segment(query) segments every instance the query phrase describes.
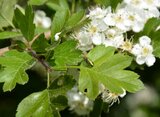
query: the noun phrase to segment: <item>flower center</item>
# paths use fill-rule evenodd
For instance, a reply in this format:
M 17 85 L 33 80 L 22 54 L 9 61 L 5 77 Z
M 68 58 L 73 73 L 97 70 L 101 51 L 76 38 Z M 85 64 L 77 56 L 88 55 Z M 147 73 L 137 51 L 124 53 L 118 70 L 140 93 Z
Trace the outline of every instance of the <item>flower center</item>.
M 144 47 L 142 51 L 144 56 L 147 56 L 149 53 L 149 49 L 145 47 Z
M 97 27 L 93 26 L 92 25 L 89 29 L 89 31 L 91 34 L 95 34 L 97 31 L 98 30 Z
M 130 51 L 132 48 L 132 43 L 129 41 L 125 41 L 122 46 L 122 49 L 125 50 Z

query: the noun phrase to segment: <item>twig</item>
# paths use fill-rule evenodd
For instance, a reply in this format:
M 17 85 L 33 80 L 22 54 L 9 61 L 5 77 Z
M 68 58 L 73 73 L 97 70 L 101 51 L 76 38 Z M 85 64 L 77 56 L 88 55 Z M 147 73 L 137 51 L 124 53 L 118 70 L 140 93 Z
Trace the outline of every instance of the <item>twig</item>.
M 28 52 L 35 58 L 45 67 L 46 71 L 51 72 L 53 70 L 51 68 L 45 60 L 40 58 L 35 51 L 30 48 L 28 48 Z
M 30 48 L 34 42 L 42 33 L 38 34 L 29 42 Z

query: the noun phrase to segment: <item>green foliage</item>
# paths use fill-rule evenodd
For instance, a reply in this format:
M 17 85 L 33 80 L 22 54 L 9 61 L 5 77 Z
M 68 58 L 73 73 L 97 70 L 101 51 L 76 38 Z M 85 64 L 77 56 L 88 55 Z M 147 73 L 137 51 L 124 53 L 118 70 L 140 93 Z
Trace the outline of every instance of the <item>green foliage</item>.
M 80 50 L 75 49 L 77 44 L 77 42 L 73 40 L 68 40 L 70 41 L 67 41 L 61 44 L 57 47 L 55 48 L 54 53 L 53 59 L 55 59 L 55 61 L 56 65 L 60 66 L 61 64 L 61 66 L 68 65 L 77 65 L 79 61 L 80 62 L 82 59 L 82 54 Z
M 12 20 L 14 12 L 14 5 L 16 4 L 17 0 L 0 0 L 0 29 L 1 31 L 3 27 L 11 26 L 14 27 L 13 22 L 12 24 Z
M 114 55 L 115 50 L 116 49 L 112 47 L 108 47 L 106 50 L 106 47 L 102 46 L 97 46 L 97 47 L 93 49 L 93 50 L 89 52 L 87 56 L 89 60 L 91 60 L 94 64 L 95 65 L 97 66 L 103 64 L 106 60 L 107 58 L 113 55 Z
M 68 6 L 67 0 L 56 0 L 52 1 L 54 0 L 49 0 L 46 4 L 48 7 L 56 11 L 65 10 L 65 9 L 69 9 L 69 4 Z
M 66 97 L 67 91 L 71 89 L 75 84 L 76 83 L 74 79 L 73 80 L 72 76 L 66 75 L 64 76 L 62 76 L 55 80 L 51 85 L 49 89 L 50 98 L 51 100 L 52 106 L 57 108 L 59 111 L 64 110 L 67 106 L 67 101 Z
M 46 39 L 45 40 L 44 34 L 42 34 L 36 39 L 38 40 L 34 40 L 36 41 L 32 44 L 32 49 L 36 51 L 37 52 L 46 52 L 45 48 L 46 49 L 49 45 L 50 47 L 50 45 Z
M 0 32 L 0 39 L 5 39 L 12 38 L 20 36 L 22 36 L 22 34 L 18 32 L 14 32 L 4 31 L 5 32 Z
M 16 117 L 31 117 L 29 116 L 36 117 L 54 117 L 52 111 L 50 103 L 50 100 L 48 90 L 45 90 L 40 92 L 34 93 L 23 99 L 21 103 L 19 105 L 17 109 Z
M 143 88 L 143 85 L 141 81 L 136 78 L 140 77 L 135 73 L 128 70 L 122 70 L 127 67 L 131 64 L 132 59 L 131 57 L 120 54 L 118 54 L 112 55 L 113 51 L 112 49 L 110 50 L 106 50 L 107 53 L 109 53 L 105 61 L 104 58 L 102 61 L 101 56 L 103 58 L 104 52 L 98 51 L 98 49 L 96 48 L 92 50 L 95 51 L 90 53 L 95 53 L 93 52 L 97 51 L 97 53 L 101 53 L 99 57 L 96 58 L 100 58 L 102 62 L 99 63 L 94 66 L 93 68 L 81 67 L 79 82 L 79 87 L 80 91 L 84 92 L 84 94 L 86 89 L 86 94 L 89 98 L 94 99 L 98 96 L 99 90 L 99 85 L 100 83 L 104 84 L 106 88 L 113 92 L 118 93 L 122 93 L 124 89 L 130 92 L 135 92 Z M 95 61 L 99 61 L 99 60 L 94 58 Z M 111 48 L 107 48 L 103 47 L 106 49 L 110 49 Z M 89 56 L 95 56 L 93 55 L 89 54 L 91 55 Z M 100 48 L 99 46 L 98 48 Z
M 34 5 L 42 5 L 49 0 L 29 0 L 29 4 Z
M 67 26 L 71 27 L 75 26 L 77 23 L 81 21 L 84 16 L 85 12 L 83 9 L 82 11 L 80 11 L 76 13 L 75 13 L 70 17 L 69 18 L 66 24 L 66 28 Z
M 35 26 L 33 23 L 34 15 L 33 11 L 31 6 L 27 6 L 25 10 L 25 14 L 24 14 L 17 8 L 15 11 L 15 19 L 18 25 L 18 27 L 21 31 L 24 37 L 28 40 L 32 40 L 34 36 Z
M 32 64 L 31 65 L 32 61 L 32 57 L 26 53 L 24 52 L 19 52 L 15 50 L 13 50 L 8 52 L 2 57 L 0 57 L 0 63 L 4 68 L 5 69 L 1 70 L 0 74 L 1 78 L 0 76 L 0 82 L 4 82 L 3 90 L 6 91 L 11 91 L 14 87 L 15 89 L 16 83 L 20 84 L 24 84 L 23 85 L 28 82 L 28 76 L 25 71 L 26 70 L 30 68 Z
M 121 2 L 123 1 L 121 0 L 94 0 L 96 3 L 102 5 L 103 6 L 107 6 L 105 7 L 110 6 L 114 9 L 116 9 L 117 5 Z
M 55 35 L 55 34 L 62 31 L 64 27 L 66 22 L 68 19 L 69 15 L 69 11 L 67 10 L 60 10 L 62 11 L 57 11 L 54 17 L 51 29 L 51 33 L 53 40 Z

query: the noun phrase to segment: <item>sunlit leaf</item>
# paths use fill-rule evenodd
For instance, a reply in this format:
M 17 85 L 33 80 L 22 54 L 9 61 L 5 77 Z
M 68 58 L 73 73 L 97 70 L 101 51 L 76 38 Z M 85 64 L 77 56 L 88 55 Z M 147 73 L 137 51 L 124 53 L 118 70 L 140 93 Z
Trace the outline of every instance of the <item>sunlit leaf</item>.
M 124 89 L 130 92 L 135 92 L 143 88 L 143 83 L 138 79 L 137 79 L 139 76 L 137 74 L 133 72 L 128 70 L 123 70 L 131 64 L 132 59 L 131 57 L 119 54 L 114 54 L 116 55 L 109 55 L 105 62 L 104 60 L 102 65 L 102 63 L 99 65 L 92 68 L 82 67 L 80 69 L 79 88 L 81 91 L 86 93 L 88 97 L 94 99 L 98 96 L 99 90 L 99 84 L 101 83 L 105 85 L 105 87 L 113 92 L 118 93 L 122 93 Z M 112 54 L 112 52 L 114 50 L 110 50 Z M 98 52 L 101 53 L 101 51 Z M 101 54 L 102 56 L 104 55 L 102 54 Z M 101 58 L 100 56 L 99 58 Z
M 82 55 L 81 51 L 76 49 L 76 46 L 77 42 L 73 40 L 69 40 L 71 41 L 67 41 L 61 44 L 55 48 L 54 53 L 55 51 L 53 58 L 54 60 L 55 58 L 55 63 L 60 66 L 61 64 L 61 66 L 68 65 L 77 65 L 79 61 L 80 62 L 82 60 L 82 56 L 81 53 Z
M 5 53 L 5 55 L 0 57 L 0 63 L 4 68 L 5 69 L 1 70 L 0 75 L 0 82 L 4 82 L 3 89 L 5 91 L 11 91 L 14 87 L 15 89 L 16 83 L 20 84 L 24 84 L 23 85 L 28 82 L 28 76 L 26 72 L 24 71 L 30 68 L 32 64 L 32 57 L 26 53 L 24 52 L 19 52 L 15 50 L 11 50 L 13 51 L 9 51 Z

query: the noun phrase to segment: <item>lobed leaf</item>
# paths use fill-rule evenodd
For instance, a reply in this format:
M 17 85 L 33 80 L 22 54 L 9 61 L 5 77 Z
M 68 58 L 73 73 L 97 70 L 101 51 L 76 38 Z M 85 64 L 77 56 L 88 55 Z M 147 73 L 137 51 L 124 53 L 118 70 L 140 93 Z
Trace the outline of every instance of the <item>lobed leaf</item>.
M 106 48 L 105 46 L 101 45 L 99 46 L 97 46 L 90 51 L 87 55 L 87 58 L 93 62 L 95 66 L 96 65 L 100 65 L 105 62 L 107 58 L 113 55 L 115 51 L 115 48 L 113 47 L 108 47 Z
M 15 50 L 13 50 L 6 52 L 5 55 L 0 57 L 0 63 L 4 68 L 4 69 L 0 71 L 0 82 L 4 82 L 3 89 L 5 91 L 11 91 L 14 87 L 15 89 L 16 83 L 20 84 L 24 84 L 23 85 L 28 82 L 28 76 L 26 72 L 24 71 L 30 68 L 32 64 L 31 65 L 32 59 L 32 57 L 26 53 L 24 52 L 19 52 Z
M 130 92 L 135 92 L 143 88 L 143 84 L 138 78 L 139 76 L 135 73 L 131 71 L 127 70 L 123 70 L 131 64 L 132 58 L 128 56 L 120 54 L 111 55 L 113 54 L 113 50 L 110 48 L 106 49 L 108 51 L 109 55 L 106 60 L 102 59 L 104 60 L 99 64 L 92 67 L 94 68 L 81 67 L 80 70 L 79 87 L 80 91 L 84 92 L 89 98 L 94 99 L 99 95 L 99 84 L 102 83 L 106 88 L 115 93 L 122 93 L 124 89 Z M 103 55 L 104 51 L 99 51 L 98 57 L 92 58 L 96 60 L 97 60 L 102 57 L 103 59 L 104 53 Z M 91 53 L 95 51 L 96 51 L 97 48 L 91 52 Z M 109 49 L 110 49 L 112 50 L 109 51 Z M 102 47 L 97 47 L 100 48 Z M 93 56 L 92 53 L 91 55 Z

